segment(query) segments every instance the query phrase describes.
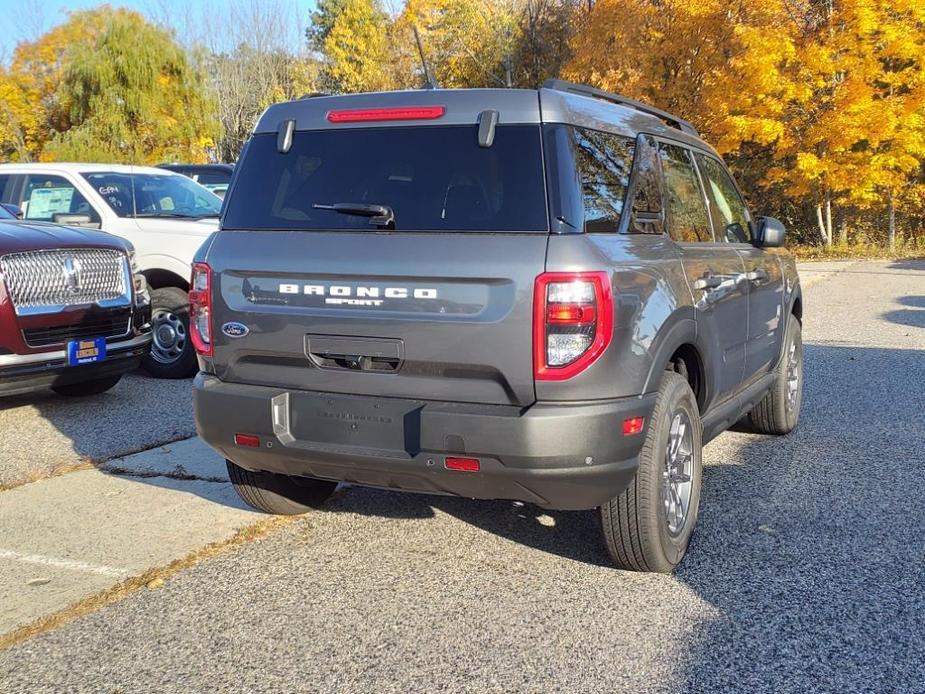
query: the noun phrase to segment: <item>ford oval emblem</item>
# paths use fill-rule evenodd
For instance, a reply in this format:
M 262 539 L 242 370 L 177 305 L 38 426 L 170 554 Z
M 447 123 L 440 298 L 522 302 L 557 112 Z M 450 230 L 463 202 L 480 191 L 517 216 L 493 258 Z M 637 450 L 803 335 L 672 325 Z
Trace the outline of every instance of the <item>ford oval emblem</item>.
M 233 338 L 239 338 L 248 335 L 250 331 L 247 326 L 239 322 L 227 322 L 222 327 L 222 332 L 227 336 Z

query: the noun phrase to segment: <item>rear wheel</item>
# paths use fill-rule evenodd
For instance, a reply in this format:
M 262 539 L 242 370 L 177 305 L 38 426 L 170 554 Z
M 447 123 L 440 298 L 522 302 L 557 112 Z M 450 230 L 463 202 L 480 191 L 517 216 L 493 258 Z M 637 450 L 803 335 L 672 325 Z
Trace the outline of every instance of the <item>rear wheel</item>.
M 796 427 L 801 409 L 803 378 L 803 352 L 800 322 L 792 316 L 788 323 L 782 358 L 776 368 L 774 384 L 763 400 L 756 405 L 749 415 L 749 420 L 753 428 L 759 433 L 780 435 L 789 433 Z
M 599 509 L 605 544 L 612 560 L 619 569 L 667 573 L 673 571 L 683 558 L 696 524 L 702 477 L 702 428 L 696 399 L 687 381 L 677 373 L 667 371 L 664 375 L 639 458 L 639 468 L 632 485 Z
M 71 397 L 81 397 L 99 394 L 109 390 L 121 381 L 122 374 L 119 375 L 70 384 L 55 386 L 51 387 L 53 391 L 61 395 Z
M 337 482 L 263 472 L 252 472 L 237 465 L 230 460 L 226 460 L 229 476 L 235 490 L 245 503 L 263 512 L 279 515 L 298 515 L 320 506 L 335 490 Z
M 164 287 L 151 292 L 152 316 L 151 320 L 153 340 L 150 351 L 142 360 L 142 366 L 151 375 L 157 378 L 172 379 L 187 378 L 195 375 L 198 368 L 195 352 L 189 336 L 189 305 L 187 292 L 177 287 Z

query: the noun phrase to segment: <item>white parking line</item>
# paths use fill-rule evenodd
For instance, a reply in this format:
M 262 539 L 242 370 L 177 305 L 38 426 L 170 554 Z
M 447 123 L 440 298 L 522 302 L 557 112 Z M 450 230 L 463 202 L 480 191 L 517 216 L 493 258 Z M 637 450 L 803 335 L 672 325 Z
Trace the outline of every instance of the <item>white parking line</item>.
M 11 550 L 0 548 L 0 559 L 7 559 L 44 566 L 92 573 L 115 578 L 124 578 L 130 574 L 127 570 L 100 565 L 96 565 L 83 562 L 40 555 L 23 553 Z

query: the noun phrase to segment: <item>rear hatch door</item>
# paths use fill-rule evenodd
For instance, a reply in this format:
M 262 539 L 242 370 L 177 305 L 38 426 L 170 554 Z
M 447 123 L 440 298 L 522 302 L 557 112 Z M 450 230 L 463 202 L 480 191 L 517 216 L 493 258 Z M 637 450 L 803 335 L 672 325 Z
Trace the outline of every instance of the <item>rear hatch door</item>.
M 325 392 L 506 405 L 528 405 L 535 400 L 532 359 L 532 303 L 534 278 L 544 270 L 548 230 L 539 125 L 498 126 L 492 147 L 479 147 L 476 124 L 469 126 L 408 125 L 397 127 L 295 132 L 289 151 L 280 153 L 276 134 L 257 134 L 250 142 L 227 201 L 223 226 L 208 253 L 214 281 L 214 370 L 222 380 Z

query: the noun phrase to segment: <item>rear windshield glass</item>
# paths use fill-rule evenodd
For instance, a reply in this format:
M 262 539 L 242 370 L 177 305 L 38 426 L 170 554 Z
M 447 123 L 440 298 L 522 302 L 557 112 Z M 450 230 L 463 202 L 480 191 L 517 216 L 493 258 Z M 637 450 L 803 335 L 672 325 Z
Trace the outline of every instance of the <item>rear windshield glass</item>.
M 476 125 L 375 128 L 295 132 L 289 153 L 278 153 L 276 133 L 255 135 L 249 144 L 225 212 L 223 227 L 245 229 L 375 229 L 375 219 L 356 211 L 356 205 L 386 206 L 394 215 L 394 229 L 409 231 L 548 231 L 540 133 L 539 126 L 498 126 L 492 147 L 479 147 Z M 340 212 L 325 206 L 340 206 Z

